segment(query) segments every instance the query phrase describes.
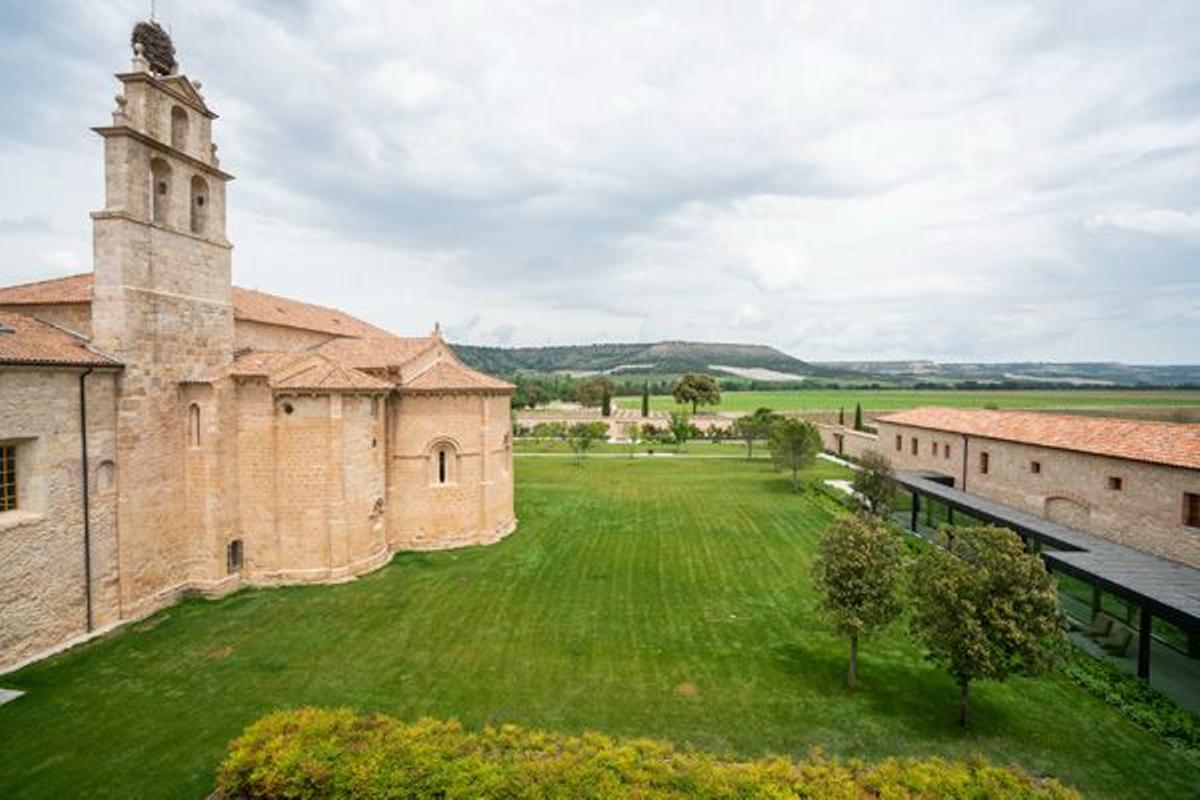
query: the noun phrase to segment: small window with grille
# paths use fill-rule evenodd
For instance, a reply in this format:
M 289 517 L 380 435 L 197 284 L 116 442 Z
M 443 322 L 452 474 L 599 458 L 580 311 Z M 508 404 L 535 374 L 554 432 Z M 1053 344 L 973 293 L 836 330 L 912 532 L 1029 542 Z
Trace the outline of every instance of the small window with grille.
M 10 444 L 0 445 L 0 512 L 16 510 L 18 501 L 17 492 L 17 473 L 16 446 Z

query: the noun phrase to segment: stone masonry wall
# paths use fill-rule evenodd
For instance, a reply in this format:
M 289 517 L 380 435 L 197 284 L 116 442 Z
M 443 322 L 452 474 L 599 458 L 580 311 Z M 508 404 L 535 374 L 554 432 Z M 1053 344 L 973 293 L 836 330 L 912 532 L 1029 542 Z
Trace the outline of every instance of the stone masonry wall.
M 964 488 L 964 457 L 966 462 L 965 490 L 1158 555 L 1200 568 L 1200 530 L 1183 526 L 1183 493 L 1200 493 L 1200 471 L 1010 442 L 951 434 L 880 422 L 880 447 L 898 469 L 935 470 L 954 477 L 957 488 Z M 1109 477 L 1121 478 L 1121 490 L 1109 489 Z M 981 471 L 981 453 L 988 453 L 988 473 Z M 1034 474 L 1031 463 L 1039 462 L 1041 471 Z
M 81 450 L 78 369 L 0 369 L 0 442 L 18 445 L 18 510 L 0 513 L 0 669 L 86 632 Z M 93 620 L 98 628 L 120 619 L 116 549 L 116 419 L 113 372 L 95 372 L 87 377 L 90 514 L 92 570 Z
M 388 540 L 392 549 L 437 549 L 496 541 L 511 531 L 515 524 L 511 502 L 511 468 L 510 424 L 508 414 L 509 398 L 505 395 L 464 394 L 421 394 L 393 396 L 389 415 Z M 449 481 L 438 484 L 434 446 L 444 443 L 452 448 Z

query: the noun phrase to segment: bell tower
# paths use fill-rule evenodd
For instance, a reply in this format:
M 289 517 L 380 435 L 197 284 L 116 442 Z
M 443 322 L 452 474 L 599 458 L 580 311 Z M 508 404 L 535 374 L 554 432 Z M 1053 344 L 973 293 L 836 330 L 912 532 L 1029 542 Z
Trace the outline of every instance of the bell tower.
M 130 71 L 116 75 L 122 86 L 110 125 L 93 129 L 105 140 L 105 206 L 93 214 L 94 258 L 93 338 L 98 347 L 120 356 L 127 366 L 142 367 L 148 358 L 177 379 L 195 377 L 227 362 L 232 358 L 231 247 L 225 235 L 225 186 L 233 177 L 221 170 L 212 138 L 212 121 L 217 118 L 200 93 L 201 84 L 179 73 L 170 38 L 155 22 L 138 23 L 132 35 L 133 57 Z
M 92 306 L 92 341 L 125 365 L 119 383 L 117 441 L 118 520 L 122 616 L 135 615 L 186 584 L 196 560 L 189 525 L 178 516 L 185 505 L 188 409 L 183 402 L 183 383 L 206 379 L 232 360 L 234 341 L 231 275 L 231 246 L 225 235 L 226 185 L 233 177 L 220 168 L 211 131 L 215 115 L 200 92 L 201 84 L 180 74 L 171 38 L 153 21 L 137 24 L 131 38 L 133 53 L 131 70 L 115 75 L 121 84 L 111 124 L 93 129 L 104 139 L 105 207 L 93 213 L 94 276 Z

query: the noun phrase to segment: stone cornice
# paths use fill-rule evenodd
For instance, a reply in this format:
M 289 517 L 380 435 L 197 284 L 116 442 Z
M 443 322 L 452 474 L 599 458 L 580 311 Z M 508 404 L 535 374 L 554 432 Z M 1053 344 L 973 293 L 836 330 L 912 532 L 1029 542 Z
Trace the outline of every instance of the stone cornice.
M 174 148 L 128 125 L 116 125 L 95 127 L 91 129 L 104 138 L 125 136 L 154 149 L 172 156 L 201 171 L 225 181 L 235 180 L 235 176 L 188 154 Z

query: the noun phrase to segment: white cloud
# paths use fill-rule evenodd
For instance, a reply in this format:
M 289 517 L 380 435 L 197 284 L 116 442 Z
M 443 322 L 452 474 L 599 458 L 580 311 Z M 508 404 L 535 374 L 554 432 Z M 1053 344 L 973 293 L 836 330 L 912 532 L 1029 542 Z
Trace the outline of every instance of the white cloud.
M 298 4 L 220 0 L 199 4 L 159 0 L 185 69 L 204 80 L 225 167 L 239 176 L 228 196 L 238 282 L 336 305 L 407 334 L 425 332 L 435 319 L 482 342 L 525 343 L 660 338 L 763 339 L 806 357 L 1185 359 L 1200 330 L 1194 307 L 1178 307 L 1152 330 L 1142 319 L 1194 288 L 1200 137 L 1200 6 L 1183 0 L 1081 13 L 1076 4 L 907 3 L 903 5 L 751 2 L 735 4 L 370 3 L 360 0 Z M 0 219 L 50 222 L 5 234 L 4 279 L 29 279 L 64 269 L 64 252 L 89 252 L 88 212 L 101 204 L 100 146 L 87 132 L 111 111 L 112 73 L 126 64 L 128 25 L 145 11 L 143 3 L 52 2 L 0 11 L 0 68 L 32 78 L 1 87 L 0 169 L 20 191 L 0 196 Z
M 1200 211 L 1186 212 L 1174 209 L 1148 208 L 1127 208 L 1098 213 L 1089 218 L 1087 222 L 1088 227 L 1093 228 L 1113 227 L 1150 235 L 1174 237 L 1188 241 L 1200 242 Z

